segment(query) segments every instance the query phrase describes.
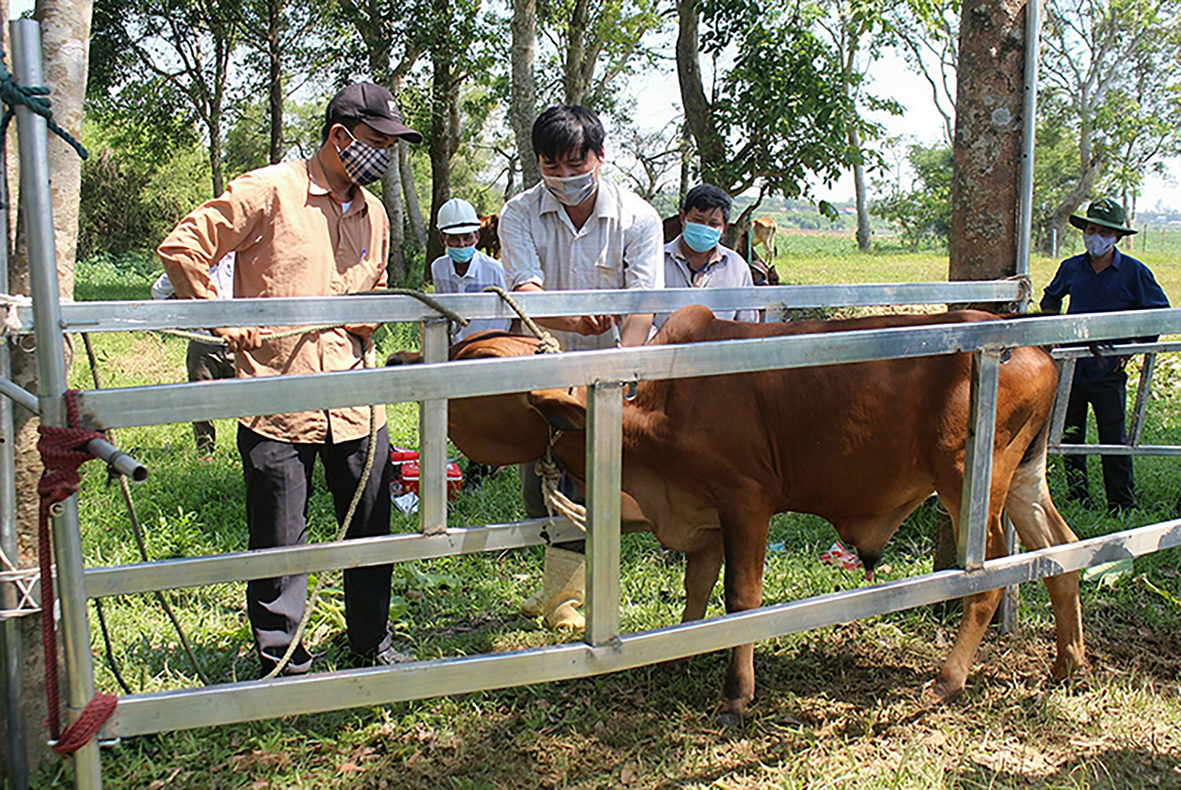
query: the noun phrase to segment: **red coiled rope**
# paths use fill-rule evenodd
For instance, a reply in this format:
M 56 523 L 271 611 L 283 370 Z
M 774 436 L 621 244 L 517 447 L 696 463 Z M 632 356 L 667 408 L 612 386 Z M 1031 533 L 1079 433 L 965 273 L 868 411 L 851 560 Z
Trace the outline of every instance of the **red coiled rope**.
M 37 447 L 45 469 L 37 487 L 40 498 L 39 519 L 39 556 L 41 577 L 43 642 L 45 651 L 48 720 L 51 736 L 56 742 L 52 749 L 61 755 L 72 754 L 92 739 L 115 709 L 118 698 L 112 695 L 96 694 L 87 704 L 80 716 L 63 733 L 60 728 L 60 703 L 59 699 L 50 520 L 58 505 L 77 492 L 80 481 L 79 470 L 82 464 L 94 457 L 84 448 L 92 439 L 104 437 L 102 433 L 73 427 L 79 423 L 75 389 L 65 392 L 68 428 L 40 425 L 38 429 L 40 436 Z

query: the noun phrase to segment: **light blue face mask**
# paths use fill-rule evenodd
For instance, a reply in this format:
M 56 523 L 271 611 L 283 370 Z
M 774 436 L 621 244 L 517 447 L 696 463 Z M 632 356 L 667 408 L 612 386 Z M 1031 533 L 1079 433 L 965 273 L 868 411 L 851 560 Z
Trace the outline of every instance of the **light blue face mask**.
M 719 243 L 722 233 L 720 229 L 697 223 L 685 222 L 682 236 L 685 242 L 694 252 L 703 253 L 712 249 Z
M 1103 236 L 1097 233 L 1084 233 L 1084 244 L 1087 251 L 1092 257 L 1101 257 L 1111 251 L 1115 246 L 1117 239 L 1115 236 Z
M 473 258 L 475 250 L 475 245 L 466 247 L 456 247 L 446 246 L 446 254 L 456 263 L 469 263 Z

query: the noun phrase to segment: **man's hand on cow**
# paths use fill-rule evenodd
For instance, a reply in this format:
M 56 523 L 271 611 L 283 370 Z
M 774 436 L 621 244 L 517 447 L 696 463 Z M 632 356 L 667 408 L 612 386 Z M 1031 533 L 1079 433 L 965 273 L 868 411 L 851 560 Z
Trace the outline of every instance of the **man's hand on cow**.
M 589 315 L 579 317 L 575 319 L 574 331 L 582 335 L 589 336 L 595 336 L 603 334 L 609 331 L 616 323 L 616 317 L 611 315 Z
M 348 333 L 356 336 L 363 341 L 368 341 L 380 325 L 377 323 L 366 323 L 364 324 L 347 324 L 344 328 Z
M 224 340 L 229 351 L 236 353 L 240 351 L 257 349 L 261 345 L 262 339 L 261 329 L 257 327 L 223 327 L 211 329 L 211 333 Z

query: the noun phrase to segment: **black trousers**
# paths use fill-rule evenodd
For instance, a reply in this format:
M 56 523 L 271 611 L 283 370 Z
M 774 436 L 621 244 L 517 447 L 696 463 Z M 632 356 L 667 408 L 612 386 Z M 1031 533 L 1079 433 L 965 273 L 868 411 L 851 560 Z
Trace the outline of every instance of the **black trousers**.
M 1085 442 L 1088 407 L 1094 410 L 1100 444 L 1125 444 L 1127 440 L 1125 421 L 1127 374 L 1122 368 L 1118 368 L 1095 381 L 1077 371 L 1073 380 L 1066 413 L 1063 443 L 1080 444 Z M 1101 461 L 1108 509 L 1129 509 L 1136 506 L 1131 456 L 1103 455 Z M 1064 459 L 1070 493 L 1077 498 L 1090 498 L 1085 455 L 1065 455 Z
M 343 523 L 364 467 L 370 437 L 338 443 L 318 444 L 296 444 L 269 439 L 239 424 L 238 441 L 246 481 L 247 513 L 250 549 L 300 545 L 306 542 L 308 501 L 313 488 L 313 470 L 316 457 L 321 459 L 339 523 Z M 307 594 L 307 574 L 248 581 L 247 608 L 257 647 L 263 660 L 280 657 L 290 643 L 304 611 Z M 356 653 L 373 654 L 386 635 L 390 595 L 391 565 L 378 565 L 344 570 L 344 591 L 349 644 Z M 373 468 L 346 537 L 353 538 L 388 535 L 390 522 L 390 487 L 391 468 L 387 427 L 379 429 Z
M 222 344 L 203 343 L 195 340 L 190 340 L 186 355 L 186 363 L 189 382 L 201 382 L 235 378 L 236 374 L 233 356 Z M 216 433 L 213 421 L 200 421 L 192 423 L 197 450 L 203 455 L 212 454 L 216 441 Z

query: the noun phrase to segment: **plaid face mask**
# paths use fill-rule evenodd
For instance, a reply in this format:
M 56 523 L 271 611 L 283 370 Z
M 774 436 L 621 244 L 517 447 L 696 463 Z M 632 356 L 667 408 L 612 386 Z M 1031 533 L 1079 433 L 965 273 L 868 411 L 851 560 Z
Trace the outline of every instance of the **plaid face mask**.
M 379 149 L 358 140 L 350 133 L 348 135 L 354 140 L 344 149 L 338 149 L 338 153 L 348 177 L 352 182 L 362 187 L 378 181 L 391 165 L 391 159 L 388 149 Z

